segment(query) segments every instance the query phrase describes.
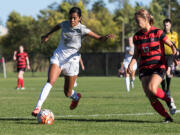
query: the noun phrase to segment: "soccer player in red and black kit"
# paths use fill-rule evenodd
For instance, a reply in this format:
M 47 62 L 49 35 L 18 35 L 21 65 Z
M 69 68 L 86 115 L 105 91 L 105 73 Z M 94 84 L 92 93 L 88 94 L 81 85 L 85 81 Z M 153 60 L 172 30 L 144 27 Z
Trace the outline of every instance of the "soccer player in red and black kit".
M 131 61 L 128 67 L 128 71 L 131 73 L 133 70 L 133 66 L 137 61 L 138 58 L 140 58 L 139 69 L 139 76 L 142 83 L 142 86 L 146 95 L 148 98 L 152 106 L 161 116 L 165 117 L 165 121 L 166 123 L 170 122 L 174 121 L 157 98 L 164 100 L 168 106 L 171 114 L 174 114 L 171 99 L 166 95 L 162 89 L 158 88 L 161 83 L 166 71 L 166 66 L 164 54 L 164 43 L 170 46 L 172 50 L 174 55 L 176 54 L 176 49 L 173 45 L 172 43 L 164 33 L 163 31 L 153 26 L 153 17 L 149 14 L 147 10 L 143 9 L 141 9 L 135 13 L 135 19 L 138 26 L 140 30 L 134 35 L 133 39 L 135 47 L 135 52 Z
M 24 91 L 24 80 L 23 76 L 26 68 L 26 64 L 27 64 L 27 68 L 30 69 L 30 65 L 28 55 L 25 51 L 24 53 L 24 47 L 21 45 L 19 48 L 19 52 L 15 51 L 14 52 L 13 58 L 17 63 L 18 80 L 17 90 L 19 90 L 21 86 L 22 91 L 23 89 Z

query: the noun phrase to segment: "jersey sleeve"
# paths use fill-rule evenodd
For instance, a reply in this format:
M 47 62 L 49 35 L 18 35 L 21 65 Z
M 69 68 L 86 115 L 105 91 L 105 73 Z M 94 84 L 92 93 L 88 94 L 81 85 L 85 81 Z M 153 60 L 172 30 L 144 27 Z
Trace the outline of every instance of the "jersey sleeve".
M 168 36 L 166 36 L 166 34 L 161 30 L 158 31 L 160 41 L 164 43 L 168 38 Z
M 178 34 L 176 32 L 176 36 L 174 37 L 176 37 L 175 42 L 176 47 L 178 48 Z
M 58 24 L 60 28 L 62 28 L 64 24 L 64 22 L 62 22 Z
M 89 29 L 84 25 L 83 24 L 81 28 L 82 36 L 86 35 L 90 32 L 92 31 Z

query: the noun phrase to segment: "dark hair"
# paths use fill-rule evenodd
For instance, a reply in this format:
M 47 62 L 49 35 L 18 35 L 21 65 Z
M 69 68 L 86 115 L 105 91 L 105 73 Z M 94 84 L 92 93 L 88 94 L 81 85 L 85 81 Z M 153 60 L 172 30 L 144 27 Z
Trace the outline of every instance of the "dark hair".
M 142 9 L 138 10 L 135 14 L 135 19 L 138 15 L 139 16 L 143 18 L 148 20 L 150 25 L 153 25 L 154 21 L 154 20 L 153 16 L 150 15 L 148 11 L 144 9 Z
M 81 9 L 77 7 L 72 7 L 69 12 L 69 16 L 70 15 L 73 13 L 77 13 L 80 18 L 81 16 Z
M 168 23 L 172 24 L 172 23 L 171 19 L 167 18 L 163 20 L 163 24 L 170 22 Z

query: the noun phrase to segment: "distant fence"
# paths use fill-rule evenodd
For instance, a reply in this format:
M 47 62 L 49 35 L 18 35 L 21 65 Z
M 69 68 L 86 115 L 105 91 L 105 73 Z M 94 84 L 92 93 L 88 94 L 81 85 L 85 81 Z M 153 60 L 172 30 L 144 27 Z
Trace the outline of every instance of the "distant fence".
M 123 60 L 124 56 L 124 53 L 81 53 L 81 56 L 83 60 L 85 67 L 85 71 L 82 71 L 80 67 L 80 76 L 112 76 L 117 75 L 117 71 L 118 67 Z M 49 58 L 48 58 L 45 56 L 42 55 L 36 59 L 31 59 L 31 57 L 30 56 L 31 65 L 34 67 L 31 69 L 37 69 L 32 72 L 38 71 L 36 72 L 46 72 L 48 71 L 49 63 Z M 15 62 L 11 61 L 5 64 L 7 64 L 7 72 L 11 72 L 16 71 L 16 66 Z
M 85 67 L 85 71 L 82 71 L 80 68 L 80 75 L 93 76 L 110 76 L 117 75 L 117 71 L 118 67 L 123 60 L 124 56 L 124 53 L 83 53 L 81 54 Z

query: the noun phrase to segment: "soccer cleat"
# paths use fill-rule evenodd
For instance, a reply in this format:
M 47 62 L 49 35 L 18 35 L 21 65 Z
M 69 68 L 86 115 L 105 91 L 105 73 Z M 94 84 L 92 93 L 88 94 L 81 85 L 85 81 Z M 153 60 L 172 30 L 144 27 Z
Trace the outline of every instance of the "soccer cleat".
M 176 113 L 176 106 L 174 102 L 174 100 L 171 96 L 170 100 L 171 98 L 171 105 L 170 112 L 172 115 Z
M 78 98 L 79 97 L 77 101 L 73 100 L 72 101 L 71 105 L 70 106 L 71 111 L 72 110 L 76 108 L 78 105 L 79 101 L 81 97 L 81 94 L 79 93 L 77 93 Z
M 21 90 L 25 90 L 24 86 L 23 88 L 22 86 Z
M 40 111 L 40 108 L 36 107 L 32 112 L 32 116 L 35 116 L 35 118 Z
M 17 87 L 16 90 L 20 90 L 21 89 Z
M 169 108 L 170 114 L 174 115 L 176 112 L 176 106 L 174 102 L 173 98 L 169 98 L 172 100 L 168 103 L 169 102 L 166 102 Z
M 165 117 L 164 123 L 168 123 L 173 122 L 173 119 L 171 117 L 167 117 L 166 119 Z

